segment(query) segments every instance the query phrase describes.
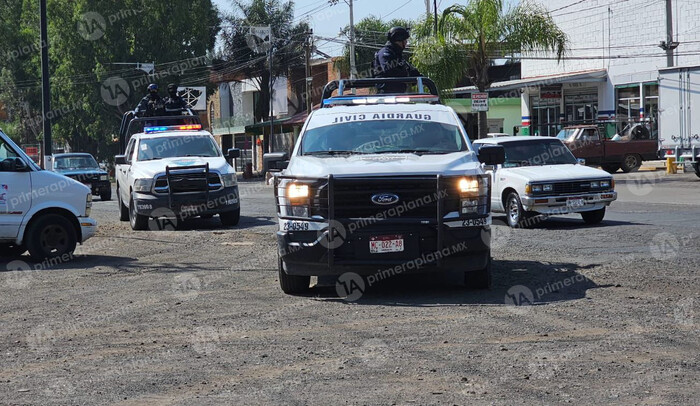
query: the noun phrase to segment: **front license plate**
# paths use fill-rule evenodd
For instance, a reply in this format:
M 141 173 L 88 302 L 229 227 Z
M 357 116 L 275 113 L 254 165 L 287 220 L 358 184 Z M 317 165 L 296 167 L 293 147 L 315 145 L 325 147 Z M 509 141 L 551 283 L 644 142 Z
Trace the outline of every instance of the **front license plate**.
M 284 223 L 283 227 L 283 231 L 309 231 L 310 227 L 310 226 L 309 222 L 295 221 L 288 221 Z
M 462 227 L 481 227 L 491 225 L 492 221 L 491 216 L 486 218 L 472 219 L 468 219 L 463 221 Z
M 585 199 L 581 198 L 572 198 L 567 200 L 567 206 L 568 206 L 572 208 L 579 208 L 584 206 L 585 204 Z
M 370 253 L 373 254 L 389 253 L 398 252 L 403 252 L 405 247 L 404 242 L 403 236 L 399 235 L 394 235 L 390 236 L 379 236 L 370 238 Z

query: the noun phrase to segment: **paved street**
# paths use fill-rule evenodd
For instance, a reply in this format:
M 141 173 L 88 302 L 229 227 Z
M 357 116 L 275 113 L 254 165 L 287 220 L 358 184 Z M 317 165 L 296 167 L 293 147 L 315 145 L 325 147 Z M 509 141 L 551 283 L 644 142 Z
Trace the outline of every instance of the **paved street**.
M 395 277 L 370 287 L 356 303 L 339 298 L 334 287 L 315 287 L 307 297 L 285 296 L 279 289 L 276 271 L 275 216 L 271 185 L 242 183 L 243 215 L 240 226 L 224 229 L 217 218 L 180 224 L 177 230 L 132 232 L 127 223 L 117 221 L 117 201 L 95 202 L 93 215 L 100 223 L 99 235 L 78 249 L 76 259 L 64 264 L 27 264 L 28 256 L 0 263 L 0 404 L 119 404 L 123 405 L 258 404 L 557 404 L 561 403 L 614 404 L 694 404 L 700 396 L 698 268 L 700 264 L 700 179 L 690 173 L 668 177 L 659 171 L 615 175 L 620 196 L 601 226 L 585 226 L 578 215 L 549 219 L 532 229 L 512 230 L 502 225 L 493 226 L 494 286 L 491 291 L 470 291 L 455 285 L 449 278 L 424 275 Z

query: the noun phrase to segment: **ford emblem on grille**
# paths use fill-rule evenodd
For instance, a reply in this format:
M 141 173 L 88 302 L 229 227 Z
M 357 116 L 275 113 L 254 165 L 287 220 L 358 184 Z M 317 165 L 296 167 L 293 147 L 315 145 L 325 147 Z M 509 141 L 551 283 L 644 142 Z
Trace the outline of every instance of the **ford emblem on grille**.
M 398 203 L 399 199 L 400 199 L 398 195 L 387 193 L 384 193 L 380 194 L 376 194 L 371 197 L 372 202 L 378 205 L 391 205 L 397 203 Z

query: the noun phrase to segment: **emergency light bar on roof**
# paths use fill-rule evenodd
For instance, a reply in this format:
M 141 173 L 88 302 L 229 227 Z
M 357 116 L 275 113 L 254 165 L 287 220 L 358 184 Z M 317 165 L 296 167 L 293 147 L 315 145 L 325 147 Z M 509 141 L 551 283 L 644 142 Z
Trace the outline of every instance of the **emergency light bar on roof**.
M 383 78 L 361 79 L 346 79 L 329 82 L 324 88 L 322 97 L 323 103 L 323 107 L 331 107 L 335 105 L 353 105 L 389 103 L 440 103 L 440 99 L 439 92 L 436 85 L 431 79 L 423 77 L 408 77 L 406 78 Z M 363 96 L 353 94 L 349 95 L 344 94 L 347 89 L 366 88 L 375 88 L 379 85 L 386 84 L 400 84 L 415 85 L 417 89 L 417 93 L 412 93 L 367 95 Z M 336 90 L 337 96 L 331 97 Z M 346 100 L 344 101 L 336 102 L 336 100 Z
M 202 129 L 202 124 L 189 124 L 187 125 L 161 126 L 147 127 L 144 128 L 144 132 L 148 134 L 152 133 L 170 131 L 197 131 Z
M 439 103 L 440 100 L 438 96 L 426 95 L 408 95 L 404 96 L 365 96 L 343 97 L 337 97 L 329 99 L 323 101 L 323 106 L 326 107 L 341 105 L 367 105 L 390 104 L 432 103 Z

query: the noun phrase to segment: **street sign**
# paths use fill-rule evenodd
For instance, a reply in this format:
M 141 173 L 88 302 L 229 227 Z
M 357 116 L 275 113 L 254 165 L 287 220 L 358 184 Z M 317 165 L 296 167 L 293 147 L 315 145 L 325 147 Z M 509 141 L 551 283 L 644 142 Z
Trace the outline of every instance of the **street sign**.
M 472 93 L 471 98 L 472 103 L 471 108 L 472 112 L 476 112 L 487 111 L 489 110 L 488 101 L 488 93 Z

